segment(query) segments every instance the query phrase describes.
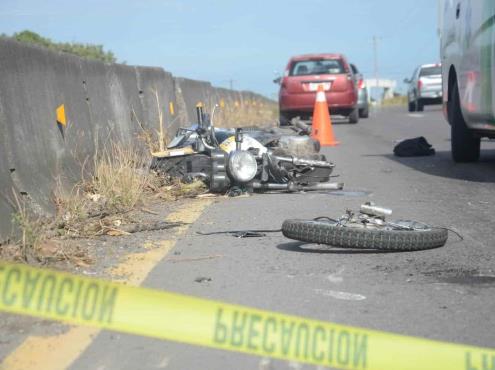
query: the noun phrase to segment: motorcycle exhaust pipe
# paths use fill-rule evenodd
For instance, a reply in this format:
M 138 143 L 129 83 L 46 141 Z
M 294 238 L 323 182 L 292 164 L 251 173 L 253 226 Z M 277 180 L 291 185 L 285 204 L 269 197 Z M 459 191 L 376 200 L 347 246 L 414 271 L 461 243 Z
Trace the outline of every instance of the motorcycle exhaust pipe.
M 253 189 L 258 190 L 270 191 L 273 190 L 288 190 L 289 188 L 289 184 L 287 183 L 283 184 L 273 183 L 262 183 L 258 181 L 254 181 L 252 184 Z
M 334 168 L 335 166 L 334 164 L 326 161 L 315 160 L 300 158 L 294 157 L 293 160 L 293 164 L 296 165 L 304 165 L 313 167 L 328 168 Z
M 312 191 L 333 190 L 342 190 L 344 187 L 344 183 L 333 183 L 327 182 L 329 183 L 316 183 L 314 184 L 301 186 L 302 190 Z
M 344 183 L 316 183 L 309 185 L 302 185 L 291 182 L 283 184 L 273 183 L 261 183 L 257 181 L 252 183 L 253 189 L 258 190 L 272 191 L 277 190 L 283 190 L 291 192 L 304 191 L 342 190 L 344 186 Z

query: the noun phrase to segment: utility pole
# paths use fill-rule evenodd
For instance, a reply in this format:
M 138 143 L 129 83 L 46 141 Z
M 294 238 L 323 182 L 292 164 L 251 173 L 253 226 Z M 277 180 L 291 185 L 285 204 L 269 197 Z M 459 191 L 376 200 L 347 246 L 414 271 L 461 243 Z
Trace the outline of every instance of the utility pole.
M 233 90 L 233 86 L 234 80 L 233 79 L 229 79 L 229 86 L 230 90 Z
M 378 59 L 377 50 L 378 38 L 375 36 L 373 36 L 373 44 L 374 62 L 374 76 L 375 80 L 376 88 L 378 88 Z

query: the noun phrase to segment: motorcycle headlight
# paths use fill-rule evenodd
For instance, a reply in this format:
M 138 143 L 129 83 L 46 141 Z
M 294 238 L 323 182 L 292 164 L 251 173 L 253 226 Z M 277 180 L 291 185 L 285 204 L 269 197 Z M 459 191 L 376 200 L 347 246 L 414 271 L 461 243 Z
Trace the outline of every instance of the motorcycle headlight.
M 234 180 L 240 183 L 246 183 L 252 180 L 255 176 L 257 172 L 257 163 L 255 157 L 250 153 L 246 151 L 232 151 L 229 157 L 228 163 L 228 167 L 230 175 L 234 178 Z

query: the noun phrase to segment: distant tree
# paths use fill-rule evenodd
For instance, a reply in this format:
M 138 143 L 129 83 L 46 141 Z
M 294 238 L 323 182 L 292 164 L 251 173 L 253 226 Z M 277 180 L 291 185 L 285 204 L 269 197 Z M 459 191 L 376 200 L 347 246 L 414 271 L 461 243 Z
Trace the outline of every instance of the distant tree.
M 54 42 L 50 39 L 42 36 L 32 31 L 25 30 L 21 32 L 15 33 L 10 37 L 20 42 L 34 44 L 53 50 L 65 52 L 91 59 L 98 60 L 109 63 L 113 63 L 118 61 L 112 51 L 105 51 L 102 45 L 75 43 L 60 43 Z M 7 36 L 3 34 L 0 36 L 4 37 Z

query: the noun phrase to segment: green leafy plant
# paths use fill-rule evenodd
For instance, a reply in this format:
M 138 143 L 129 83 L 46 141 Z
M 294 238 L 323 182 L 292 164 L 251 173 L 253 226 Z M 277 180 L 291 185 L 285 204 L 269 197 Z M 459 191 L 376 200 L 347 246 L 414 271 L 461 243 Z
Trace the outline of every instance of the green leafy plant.
M 109 63 L 113 63 L 118 61 L 112 51 L 105 51 L 103 45 L 76 43 L 63 43 L 55 42 L 32 31 L 28 30 L 25 30 L 14 34 L 10 37 L 20 42 L 33 44 L 53 50 L 65 52 L 91 59 L 98 60 Z M 9 37 L 2 33 L 1 37 Z

